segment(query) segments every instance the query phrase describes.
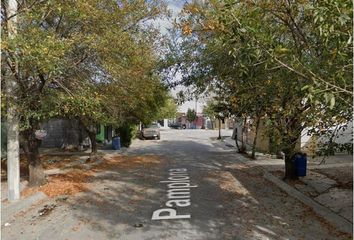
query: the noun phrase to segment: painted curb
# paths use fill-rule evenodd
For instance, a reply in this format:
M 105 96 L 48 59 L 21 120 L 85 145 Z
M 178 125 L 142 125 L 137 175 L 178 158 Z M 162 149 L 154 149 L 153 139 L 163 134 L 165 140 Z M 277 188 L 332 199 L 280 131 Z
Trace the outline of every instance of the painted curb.
M 13 202 L 10 202 L 7 204 L 2 203 L 1 210 L 1 219 L 2 223 L 5 223 L 12 220 L 12 217 L 21 212 L 26 210 L 36 203 L 47 198 L 47 195 L 42 192 L 37 192 L 37 193 L 27 198 L 18 200 Z
M 353 224 L 344 218 L 340 216 L 334 212 L 320 204 L 316 202 L 309 197 L 295 189 L 291 187 L 287 184 L 268 172 L 265 172 L 263 177 L 276 185 L 288 194 L 293 197 L 294 197 L 306 205 L 310 207 L 319 215 L 325 219 L 338 229 L 338 230 L 343 232 L 352 234 L 353 230 Z

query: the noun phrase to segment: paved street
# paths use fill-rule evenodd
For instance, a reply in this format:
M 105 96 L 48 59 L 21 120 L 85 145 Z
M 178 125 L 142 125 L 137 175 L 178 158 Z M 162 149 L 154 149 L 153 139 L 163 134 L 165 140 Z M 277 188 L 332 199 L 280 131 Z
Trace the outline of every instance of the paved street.
M 348 239 L 350 236 L 339 233 L 330 225 L 317 216 L 306 206 L 284 193 L 277 187 L 263 178 L 263 171 L 259 166 L 249 167 L 242 163 L 241 158 L 234 150 L 213 139 L 217 136 L 217 131 L 203 130 L 161 130 L 161 140 L 136 140 L 125 155 L 139 157 L 135 162 L 98 172 L 92 180 L 89 190 L 67 198 L 52 199 L 38 204 L 9 222 L 10 226 L 5 227 L 2 223 L 2 240 L 17 239 L 124 239 L 130 240 L 144 239 L 148 240 L 167 239 L 172 240 L 189 239 L 193 240 L 220 239 Z M 38 216 L 38 210 L 43 208 L 44 204 L 54 204 L 55 208 L 43 216 Z M 176 202 L 170 207 L 166 206 L 168 200 L 182 200 L 185 205 L 190 201 L 190 206 L 176 206 Z M 182 194 L 168 195 L 167 189 L 184 189 Z M 181 219 L 169 219 L 151 220 L 154 212 L 161 218 L 172 218 L 181 217 Z M 230 131 L 224 131 L 223 135 L 231 135 Z M 158 214 L 158 209 L 166 209 Z

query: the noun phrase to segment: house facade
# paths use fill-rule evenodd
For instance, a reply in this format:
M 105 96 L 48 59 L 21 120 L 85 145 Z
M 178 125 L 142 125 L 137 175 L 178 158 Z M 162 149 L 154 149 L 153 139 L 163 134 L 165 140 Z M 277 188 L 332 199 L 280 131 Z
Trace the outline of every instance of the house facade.
M 58 119 L 52 119 L 46 122 L 41 124 L 41 129 L 46 131 L 47 134 L 45 138 L 42 140 L 41 147 L 46 148 L 77 148 L 80 146 L 90 146 L 90 141 L 87 134 L 85 130 L 81 125 L 78 120 L 74 119 L 64 119 L 60 118 Z M 112 142 L 112 138 L 114 135 L 114 131 L 112 127 L 99 124 L 97 126 L 97 130 L 96 141 L 100 143 L 108 144 Z

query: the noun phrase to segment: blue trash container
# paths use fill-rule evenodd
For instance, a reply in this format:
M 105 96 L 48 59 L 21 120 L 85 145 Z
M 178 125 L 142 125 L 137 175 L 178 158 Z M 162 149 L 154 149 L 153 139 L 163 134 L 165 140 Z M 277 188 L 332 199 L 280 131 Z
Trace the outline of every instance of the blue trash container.
M 295 172 L 297 176 L 301 177 L 306 176 L 307 161 L 307 157 L 306 154 L 296 154 L 295 157 L 295 163 L 294 161 L 295 167 Z
M 121 146 L 120 139 L 120 137 L 114 137 L 112 140 L 112 145 L 114 150 L 120 150 Z

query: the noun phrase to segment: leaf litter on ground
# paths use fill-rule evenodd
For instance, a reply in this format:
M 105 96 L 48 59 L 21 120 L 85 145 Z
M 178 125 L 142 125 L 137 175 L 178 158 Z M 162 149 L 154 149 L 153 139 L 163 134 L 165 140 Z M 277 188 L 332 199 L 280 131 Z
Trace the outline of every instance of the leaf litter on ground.
M 159 157 L 155 155 L 127 156 L 116 155 L 114 156 L 104 157 L 102 162 L 93 166 L 88 171 L 85 167 L 85 163 L 81 164 L 81 167 L 77 166 L 67 173 L 55 174 L 48 176 L 48 182 L 42 186 L 36 187 L 28 187 L 21 193 L 22 197 L 26 197 L 32 195 L 40 190 L 50 197 L 55 197 L 63 195 L 73 195 L 77 193 L 85 191 L 89 189 L 89 184 L 93 182 L 96 173 L 108 170 L 114 171 L 118 171 L 122 169 L 133 168 L 143 168 L 160 164 L 161 161 Z M 60 166 L 62 167 L 71 162 L 77 160 L 76 156 L 72 158 L 68 158 L 68 156 L 63 156 L 64 163 L 59 163 L 59 161 L 55 161 L 56 166 Z M 44 169 L 52 168 L 52 166 L 48 167 L 48 165 L 44 164 Z

